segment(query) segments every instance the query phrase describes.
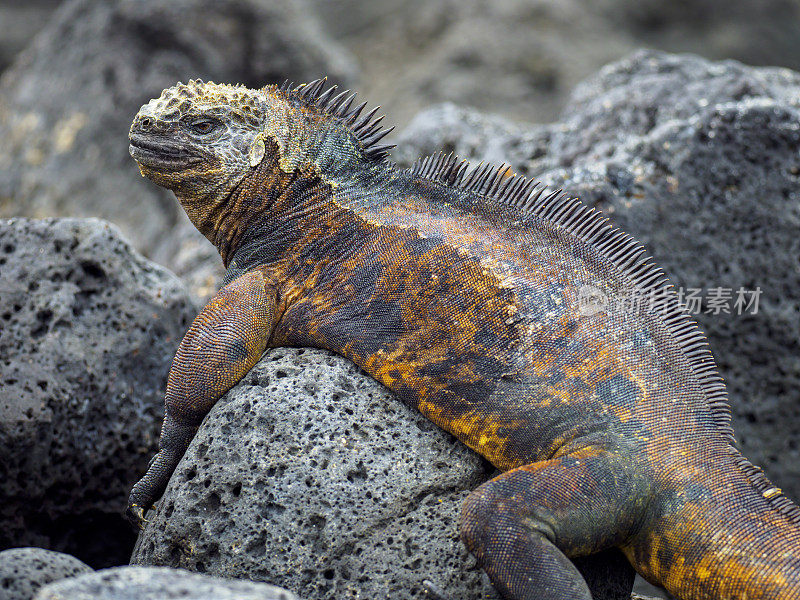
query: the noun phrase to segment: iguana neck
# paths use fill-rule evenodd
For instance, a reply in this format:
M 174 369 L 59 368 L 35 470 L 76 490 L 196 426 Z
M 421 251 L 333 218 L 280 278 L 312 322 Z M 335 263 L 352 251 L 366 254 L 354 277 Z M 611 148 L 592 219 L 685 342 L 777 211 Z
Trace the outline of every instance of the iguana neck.
M 344 247 L 357 242 L 358 237 L 366 234 L 353 208 L 337 201 L 335 189 L 341 185 L 353 189 L 350 182 L 331 181 L 327 174 L 321 174 L 315 165 L 301 167 L 288 172 L 282 168 L 277 144 L 268 140 L 264 159 L 232 191 L 223 202 L 207 201 L 190 205 L 181 198 L 185 209 L 196 226 L 218 249 L 227 268 L 235 258 L 236 266 L 247 269 L 255 265 L 267 265 L 287 259 L 294 263 L 308 259 L 315 262 L 339 253 L 338 247 Z M 191 210 L 192 206 L 203 205 L 201 210 Z M 368 194 L 355 193 L 361 198 Z

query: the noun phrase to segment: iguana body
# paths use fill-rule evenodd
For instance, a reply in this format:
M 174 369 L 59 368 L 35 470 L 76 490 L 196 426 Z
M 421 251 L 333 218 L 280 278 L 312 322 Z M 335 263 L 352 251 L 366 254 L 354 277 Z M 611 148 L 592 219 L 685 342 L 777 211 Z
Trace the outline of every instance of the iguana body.
M 487 167 L 467 174 L 466 165 L 444 155 L 423 160 L 405 171 L 385 160 L 386 146 L 376 145 L 385 132 L 346 97 L 322 91 L 322 81 L 293 89 L 268 86 L 261 90 L 192 82 L 171 88 L 142 108 L 131 127 L 131 151 L 145 176 L 174 191 L 195 224 L 218 247 L 229 271 L 224 286 L 196 319 L 178 351 L 169 377 L 160 452 L 131 494 L 131 511 L 140 517 L 160 495 L 199 424 L 215 402 L 257 362 L 265 348 L 285 345 L 324 347 L 350 359 L 437 424 L 486 457 L 504 473 L 477 489 L 466 501 L 460 523 L 461 536 L 505 599 L 590 599 L 586 584 L 568 558 L 618 546 L 641 574 L 684 600 L 800 599 L 800 511 L 734 449 L 724 388 L 702 334 L 682 311 L 662 272 L 643 259 L 641 246 L 576 201 L 554 193 L 545 197 L 524 179 Z M 634 294 L 645 300 L 639 308 L 620 302 Z

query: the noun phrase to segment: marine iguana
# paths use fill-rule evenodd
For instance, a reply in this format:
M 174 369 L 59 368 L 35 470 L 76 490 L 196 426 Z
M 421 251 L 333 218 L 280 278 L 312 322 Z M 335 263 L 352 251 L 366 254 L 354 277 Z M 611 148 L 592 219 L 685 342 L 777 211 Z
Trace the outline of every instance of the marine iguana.
M 684 600 L 800 599 L 800 510 L 735 448 L 725 388 L 703 334 L 685 312 L 664 273 L 645 256 L 643 247 L 593 210 L 559 192 L 545 194 L 535 182 L 488 165 L 473 169 L 453 156 L 434 155 L 401 170 L 389 160 L 380 118 L 321 80 L 302 85 L 267 86 L 260 90 L 195 81 L 171 87 L 139 110 L 130 130 L 130 151 L 144 176 L 174 192 L 195 225 L 218 249 L 228 270 L 222 287 L 195 320 L 180 345 L 169 374 L 160 449 L 130 496 L 129 514 L 139 520 L 159 497 L 201 422 L 216 401 L 256 364 L 266 347 L 310 346 L 328 349 L 350 359 L 410 405 L 488 459 L 503 473 L 474 490 L 465 502 L 459 524 L 462 538 L 505 599 L 590 600 L 587 585 L 569 559 L 617 547 L 641 575 Z M 635 295 L 649 300 L 636 311 L 626 300 Z

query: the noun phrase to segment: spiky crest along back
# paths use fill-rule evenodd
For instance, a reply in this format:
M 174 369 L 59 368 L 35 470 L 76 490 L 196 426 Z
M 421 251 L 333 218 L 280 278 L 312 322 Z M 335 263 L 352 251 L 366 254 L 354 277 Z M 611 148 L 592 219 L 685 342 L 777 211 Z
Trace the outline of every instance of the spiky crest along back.
M 736 450 L 726 389 L 722 378 L 719 374 L 706 337 L 685 310 L 666 275 L 646 254 L 643 245 L 628 234 L 616 228 L 599 212 L 557 190 L 545 195 L 545 186 L 536 181 L 512 174 L 509 166 L 479 165 L 470 171 L 468 162 L 450 154 L 439 153 L 416 161 L 411 170 L 412 177 L 433 182 L 464 193 L 463 198 L 471 197 L 472 206 L 464 206 L 471 210 L 500 209 L 512 219 L 525 223 L 538 219 L 586 243 L 614 265 L 629 279 L 635 291 L 643 297 L 652 299 L 649 307 L 661 320 L 687 360 L 703 391 L 711 414 L 722 437 L 729 445 L 733 461 L 754 487 L 775 509 L 795 523 L 800 523 L 800 509 L 766 478 L 762 470 L 751 463 Z
M 352 106 L 357 94 L 346 90 L 336 95 L 338 86 L 334 85 L 323 91 L 327 77 L 296 86 L 287 80 L 278 88 L 287 98 L 319 111 L 337 119 L 354 134 L 366 158 L 376 161 L 385 161 L 389 150 L 396 146 L 392 144 L 378 144 L 384 137 L 394 130 L 394 126 L 385 128 L 380 124 L 384 116 L 375 117 L 380 105 L 361 115 L 367 104 L 366 101 L 354 107 Z

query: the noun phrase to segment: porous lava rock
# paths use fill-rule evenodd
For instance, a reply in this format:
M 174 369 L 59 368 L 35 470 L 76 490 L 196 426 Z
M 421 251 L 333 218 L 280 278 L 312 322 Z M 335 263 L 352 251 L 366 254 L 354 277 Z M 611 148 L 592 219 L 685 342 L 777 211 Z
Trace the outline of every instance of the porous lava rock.
M 322 350 L 278 348 L 270 351 L 248 375 L 212 409 L 174 474 L 161 502 L 151 511 L 132 558 L 132 563 L 186 568 L 217 575 L 265 581 L 285 587 L 307 599 L 355 597 L 421 598 L 423 580 L 430 579 L 456 598 L 493 598 L 491 585 L 460 543 L 456 525 L 462 499 L 488 475 L 486 462 L 418 414 L 400 403 L 393 395 L 346 360 Z
M 135 252 L 114 226 L 96 219 L 18 219 L 0 220 L 0 457 L 0 548 L 33 545 L 68 552 L 95 567 L 126 563 L 135 536 L 122 516 L 130 487 L 144 469 L 156 446 L 163 409 L 164 384 L 172 356 L 197 309 L 177 277 Z
M 288 588 L 307 600 L 363 597 L 424 598 L 423 580 L 430 580 L 453 598 L 497 599 L 497 594 L 458 538 L 457 521 L 463 499 L 494 472 L 484 460 L 411 409 L 349 361 L 323 350 L 279 348 L 269 351 L 258 365 L 211 410 L 174 474 L 163 498 L 150 515 L 132 556 L 132 564 L 163 565 L 268 582 Z M 615 551 L 576 561 L 599 600 L 628 600 L 634 573 L 621 554 Z

